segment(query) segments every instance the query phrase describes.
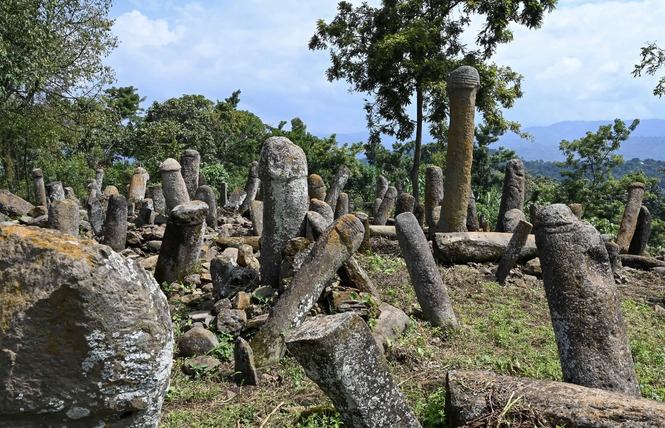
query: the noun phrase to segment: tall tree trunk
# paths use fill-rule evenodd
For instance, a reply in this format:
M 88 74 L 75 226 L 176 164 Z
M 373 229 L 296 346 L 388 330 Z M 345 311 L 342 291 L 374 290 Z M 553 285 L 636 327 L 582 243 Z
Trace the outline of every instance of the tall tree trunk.
M 413 167 L 411 173 L 411 177 L 413 193 L 413 197 L 415 198 L 415 204 L 419 204 L 419 170 L 421 157 L 421 153 L 423 120 L 423 96 L 420 84 L 416 84 L 416 112 L 417 116 L 416 123 L 416 134 Z

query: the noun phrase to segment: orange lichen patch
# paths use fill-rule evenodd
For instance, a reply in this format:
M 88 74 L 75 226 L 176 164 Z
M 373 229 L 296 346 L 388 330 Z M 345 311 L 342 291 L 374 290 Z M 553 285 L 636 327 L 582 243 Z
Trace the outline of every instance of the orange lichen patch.
M 2 234 L 0 234 L 0 241 L 4 241 L 10 236 L 16 236 L 25 241 L 29 241 L 32 246 L 37 249 L 51 251 L 56 251 L 58 254 L 78 260 L 85 260 L 89 266 L 93 267 L 94 253 L 84 250 L 84 245 L 89 245 L 92 241 L 80 241 L 75 238 L 63 235 L 57 232 L 46 229 L 35 228 L 20 226 L 9 226 L 2 228 Z
M 14 314 L 31 302 L 31 295 L 23 292 L 21 285 L 15 281 L 12 283 L 4 283 L 0 289 L 0 336 L 4 336 L 10 325 L 10 320 L 13 318 Z

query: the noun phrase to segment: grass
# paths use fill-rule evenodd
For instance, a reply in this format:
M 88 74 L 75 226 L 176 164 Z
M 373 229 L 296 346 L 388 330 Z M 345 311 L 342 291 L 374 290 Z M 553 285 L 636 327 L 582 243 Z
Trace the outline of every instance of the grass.
M 376 284 L 382 300 L 402 309 L 410 316 L 410 324 L 405 333 L 392 343 L 386 355 L 395 380 L 423 427 L 444 427 L 445 377 L 447 370 L 456 369 L 489 370 L 499 374 L 548 380 L 561 380 L 562 375 L 542 282 L 532 280 L 501 286 L 472 267 L 462 265 L 439 268 L 462 327 L 452 332 L 433 327 L 419 317 L 419 309 L 403 259 L 393 254 L 357 255 L 359 261 Z M 232 362 L 223 363 L 216 374 L 200 379 L 190 379 L 179 370 L 183 360 L 175 361 L 169 393 L 165 402 L 160 427 L 315 427 L 328 428 L 344 426 L 327 397 L 306 375 L 296 359 L 286 356 L 277 367 L 262 373 L 260 387 L 240 386 L 231 381 L 233 370 Z M 665 402 L 665 317 L 654 312 L 653 301 L 665 301 L 665 280 L 653 274 L 626 270 L 627 283 L 619 286 L 632 351 L 643 397 Z

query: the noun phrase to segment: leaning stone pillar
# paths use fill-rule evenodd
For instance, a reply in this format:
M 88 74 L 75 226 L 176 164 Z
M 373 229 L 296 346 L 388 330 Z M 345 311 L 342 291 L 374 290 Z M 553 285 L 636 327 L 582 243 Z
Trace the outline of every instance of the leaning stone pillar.
M 158 167 L 162 178 L 162 189 L 168 211 L 164 214 L 168 215 L 171 210 L 177 206 L 190 201 L 190 199 L 187 186 L 181 172 L 181 165 L 174 159 L 168 158 Z
M 217 211 L 216 196 L 213 189 L 206 185 L 200 185 L 195 194 L 195 200 L 203 201 L 209 206 L 208 213 L 205 220 L 208 227 L 215 229 L 217 226 Z
M 367 324 L 354 312 L 347 312 L 308 321 L 287 336 L 287 347 L 304 368 L 307 375 L 328 395 L 346 426 L 355 428 L 412 427 L 421 427 L 416 418 L 394 381 L 387 363 L 377 345 Z
M 642 255 L 645 253 L 651 230 L 652 218 L 650 212 L 646 206 L 642 206 L 638 215 L 636 228 L 628 250 L 628 254 L 638 255 Z
M 378 210 L 383 199 L 390 185 L 386 177 L 380 175 L 377 180 L 375 186 L 375 197 L 374 201 L 375 201 L 372 214 L 373 217 L 376 217 Z
M 328 282 L 336 273 L 345 261 L 349 259 L 358 248 L 362 240 L 364 230 L 361 222 L 354 215 L 347 215 L 339 219 L 320 236 L 314 245 L 309 255 L 293 278 L 290 286 L 282 295 L 270 311 L 268 319 L 253 339 L 251 343 L 257 366 L 263 367 L 276 363 L 284 353 L 284 335 L 290 329 L 299 326 L 303 321 L 320 296 Z
M 401 251 L 405 259 L 407 268 L 420 305 L 424 316 L 433 326 L 450 328 L 458 326 L 449 296 L 431 252 L 429 244 L 415 216 L 410 212 L 406 212 L 397 216 L 395 220 L 395 228 Z
M 344 192 L 341 192 L 338 197 L 336 205 L 334 212 L 334 218 L 336 219 L 341 217 L 349 213 L 349 201 L 348 194 Z
M 326 194 L 325 201 L 334 211 L 336 206 L 337 200 L 345 185 L 347 181 L 350 176 L 350 172 L 349 168 L 342 164 L 339 168 L 335 176 L 332 181 L 331 185 Z
M 562 369 L 564 381 L 588 387 L 597 388 L 638 396 L 640 392 L 629 345 L 624 321 L 607 251 L 600 235 L 589 223 L 578 220 L 566 205 L 556 204 L 539 209 L 535 225 L 536 242 L 543 272 L 543 279 Z
M 246 196 L 239 208 L 239 212 L 243 213 L 249 209 L 250 200 L 251 201 L 255 199 L 258 192 L 260 182 L 259 175 L 259 163 L 255 160 L 251 165 L 249 171 L 248 176 L 244 190 L 246 194 Z
M 525 181 L 524 165 L 521 159 L 511 159 L 506 163 L 502 195 L 495 232 L 509 232 L 504 229 L 504 218 L 507 212 L 513 209 L 523 210 Z
M 208 205 L 204 202 L 197 200 L 179 205 L 171 211 L 160 250 L 154 275 L 159 284 L 165 282 L 169 283 L 180 280 L 192 271 L 198 261 L 204 237 L 205 219 L 208 213 Z
M 65 199 L 61 200 L 56 200 L 52 202 L 48 210 L 48 224 L 49 228 L 61 231 L 63 233 L 78 237 L 79 231 L 79 203 L 74 199 Z
M 439 219 L 439 215 L 434 208 L 440 206 L 443 199 L 443 173 L 440 167 L 436 166 L 429 166 L 426 168 L 425 179 L 425 221 L 430 230 L 434 230 Z
M 497 282 L 500 284 L 504 284 L 506 278 L 517 261 L 530 233 L 532 229 L 532 224 L 521 219 L 516 227 L 497 268 L 496 275 Z
M 618 233 L 616 242 L 619 246 L 621 253 L 627 253 L 637 225 L 637 220 L 642 204 L 643 197 L 645 192 L 645 184 L 637 182 L 632 184 L 628 188 L 628 196 L 626 205 Z
M 47 202 L 46 191 L 43 177 L 43 173 L 41 169 L 37 168 L 32 170 L 32 174 L 34 182 L 35 192 L 35 201 L 36 205 L 41 206 L 47 207 Z
M 376 225 L 385 225 L 393 209 L 397 195 L 397 190 L 391 185 L 386 192 L 379 208 L 373 222 L 375 226 Z
M 119 252 L 125 249 L 127 230 L 127 201 L 125 197 L 121 195 L 112 195 L 109 197 L 104 228 L 104 237 L 102 243 L 111 247 L 114 251 Z
M 282 251 L 289 240 L 303 234 L 305 216 L 308 209 L 307 162 L 304 151 L 285 137 L 270 137 L 265 142 L 261 151 L 259 166 L 259 172 L 263 187 L 263 227 L 261 257 L 261 276 L 262 282 L 275 288 L 279 288 L 279 275 Z
M 188 149 L 183 152 L 180 163 L 182 168 L 181 173 L 187 188 L 188 195 L 190 200 L 194 199 L 196 191 L 199 185 L 199 178 L 200 156 L 199 151 Z
M 442 208 L 437 230 L 443 232 L 465 232 L 467 208 L 470 191 L 471 169 L 473 154 L 475 99 L 477 90 L 480 84 L 479 75 L 475 68 L 468 66 L 462 66 L 452 72 L 447 83 L 447 89 L 450 99 L 450 117 L 449 140 L 446 161 L 446 167 Z

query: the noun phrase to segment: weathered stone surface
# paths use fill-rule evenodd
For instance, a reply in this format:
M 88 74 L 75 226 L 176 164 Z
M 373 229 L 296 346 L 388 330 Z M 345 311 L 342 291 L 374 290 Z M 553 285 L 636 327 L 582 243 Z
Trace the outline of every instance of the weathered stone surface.
M 607 241 L 609 242 L 604 242 L 605 247 L 607 251 L 609 260 L 613 274 L 618 274 L 622 267 L 620 256 L 620 251 L 619 247 L 616 243 Z
M 240 213 L 243 213 L 249 209 L 249 203 L 256 198 L 260 183 L 259 174 L 259 163 L 255 160 L 251 165 L 249 171 L 248 176 L 244 190 L 246 195 L 244 200 L 238 209 Z
M 397 199 L 395 210 L 395 217 L 402 213 L 407 212 L 412 213 L 414 208 L 415 202 L 415 198 L 411 195 L 407 193 L 398 194 Z
M 104 237 L 102 243 L 109 246 L 115 251 L 119 252 L 125 249 L 127 233 L 127 201 L 125 197 L 120 195 L 111 195 L 108 200 L 108 205 L 104 227 Z
M 129 192 L 128 197 L 128 202 L 132 204 L 137 204 L 141 202 L 145 197 L 147 187 L 147 183 L 149 179 L 149 174 L 145 169 L 141 167 L 137 167 L 135 170 L 130 182 Z
M 54 181 L 46 184 L 47 207 L 55 200 L 60 200 L 65 199 L 65 194 L 62 182 L 58 181 Z
M 600 235 L 589 223 L 578 220 L 566 205 L 554 204 L 543 208 L 539 211 L 534 229 L 543 271 L 543 279 L 560 358 L 564 381 L 584 386 L 599 388 L 631 395 L 640 394 L 619 299 L 606 249 Z
M 210 270 L 213 286 L 213 296 L 217 299 L 221 299 L 231 297 L 240 291 L 252 292 L 259 284 L 259 272 L 250 266 L 238 266 L 236 262 L 230 259 L 226 256 L 218 256 L 211 261 Z
M 51 202 L 49 209 L 48 224 L 50 229 L 54 229 L 66 234 L 76 237 L 78 237 L 79 231 L 79 206 L 77 201 L 72 199 L 64 199 Z
M 228 199 L 228 193 L 227 188 L 228 186 L 226 182 L 222 182 L 220 185 L 220 206 L 225 207 Z
M 341 266 L 357 249 L 361 243 L 364 230 L 360 221 L 352 215 L 347 215 L 335 221 L 317 241 L 313 247 L 310 254 L 294 277 L 289 288 L 282 295 L 270 311 L 270 317 L 266 323 L 252 340 L 252 349 L 254 350 L 256 363 L 260 367 L 270 365 L 278 361 L 284 353 L 283 333 L 299 325 L 318 299 L 327 283 Z
M 249 202 L 249 207 L 250 217 L 252 224 L 252 230 L 255 236 L 261 236 L 263 231 L 263 202 L 254 200 Z
M 467 231 L 471 232 L 475 232 L 480 231 L 480 227 L 474 193 L 471 190 L 469 198 L 469 202 L 467 210 L 467 219 L 466 223 Z
M 251 348 L 247 341 L 240 337 L 238 337 L 235 342 L 234 353 L 234 377 L 235 381 L 242 385 L 259 385 L 259 377 L 254 362 L 253 353 Z
M 10 217 L 17 217 L 25 215 L 35 207 L 35 206 L 19 197 L 4 189 L 0 189 L 0 213 L 1 213 Z
M 518 209 L 511 209 L 505 213 L 503 219 L 502 228 L 502 232 L 509 233 L 514 233 L 517 227 L 522 221 L 526 221 L 525 215 L 522 210 Z
M 406 263 L 409 274 L 425 319 L 435 326 L 447 328 L 457 327 L 458 323 L 455 316 L 451 301 L 444 284 L 435 261 L 430 250 L 429 244 L 413 213 L 407 212 L 395 217 L 395 227 L 401 251 Z
M 102 194 L 96 192 L 88 197 L 86 203 L 86 210 L 88 215 L 88 219 L 91 225 L 93 232 L 94 236 L 99 236 L 103 233 L 103 229 L 106 216 L 103 205 L 102 200 L 97 196 Z
M 583 215 L 583 208 L 582 204 L 577 203 L 573 203 L 568 205 L 568 206 L 576 217 L 581 220 Z
M 514 209 L 521 211 L 523 210 L 524 200 L 525 179 L 524 166 L 522 159 L 511 159 L 506 163 L 501 202 L 496 227 L 496 232 L 512 232 L 512 230 L 505 228 L 504 218 L 508 212 Z M 512 225 L 516 226 L 519 220 Z
M 341 192 L 338 197 L 336 205 L 334 214 L 334 218 L 337 219 L 349 213 L 349 201 L 348 194 L 344 192 Z
M 471 168 L 473 155 L 475 99 L 477 90 L 480 86 L 479 74 L 475 68 L 468 66 L 462 66 L 453 71 L 450 75 L 446 87 L 450 100 L 450 119 L 444 188 L 444 193 L 440 218 L 435 230 L 442 232 L 466 232 L 466 217 L 470 190 Z
M 236 309 L 229 309 L 218 312 L 217 316 L 216 325 L 218 333 L 227 333 L 235 336 L 241 332 L 245 327 L 247 323 L 247 316 L 244 310 Z
M 258 261 L 255 256 L 253 250 L 251 246 L 246 244 L 241 244 L 243 245 L 238 246 L 238 253 L 237 262 L 239 266 L 246 267 L 251 267 L 258 270 L 259 266 Z
M 208 206 L 208 213 L 205 220 L 207 227 L 217 228 L 217 211 L 216 196 L 213 189 L 206 185 L 202 185 L 198 187 L 195 193 L 194 200 L 204 201 Z
M 202 355 L 209 351 L 220 343 L 214 333 L 202 327 L 193 327 L 181 336 L 178 341 L 179 356 L 186 357 Z
M 334 210 L 336 206 L 339 195 L 342 191 L 351 173 L 348 167 L 342 164 L 338 169 L 336 174 L 332 181 L 330 186 L 327 191 L 324 201 Z
M 360 212 L 353 212 L 353 215 L 357 217 L 363 224 L 364 232 L 362 243 L 358 249 L 359 252 L 367 253 L 371 252 L 370 239 L 370 232 L 369 217 L 366 213 Z
M 523 220 L 521 220 L 518 224 L 507 246 L 506 250 L 499 263 L 496 273 L 496 279 L 499 284 L 503 284 L 505 280 L 517 261 L 532 228 L 531 224 Z
M 446 387 L 446 414 L 450 427 L 467 427 L 474 423 L 486 421 L 488 427 L 492 413 L 496 422 L 497 411 L 508 410 L 502 416 L 505 426 L 513 426 L 510 421 L 526 423 L 524 409 L 530 409 L 539 419 L 538 425 L 550 426 L 596 428 L 614 428 L 620 426 L 626 428 L 641 428 L 665 426 L 665 403 L 635 397 L 566 383 L 496 375 L 490 372 L 454 370 L 448 372 Z
M 204 202 L 195 200 L 177 206 L 171 211 L 163 239 L 155 272 L 155 278 L 160 284 L 165 281 L 169 283 L 180 280 L 192 271 L 198 261 L 203 242 L 205 222 L 209 207 Z
M 437 166 L 429 166 L 426 168 L 425 183 L 425 200 L 424 204 L 425 210 L 425 221 L 430 230 L 433 230 L 437 224 L 440 217 L 434 213 L 435 207 L 440 206 L 444 196 L 443 185 L 443 173 L 441 168 Z
M 194 200 L 196 192 L 199 186 L 199 181 L 200 155 L 198 151 L 190 149 L 187 149 L 182 153 L 180 163 L 182 168 L 181 173 L 186 186 L 189 197 L 189 200 Z
M 512 236 L 512 233 L 482 232 L 470 232 L 466 233 L 436 233 L 433 242 L 433 246 L 435 258 L 441 263 L 454 263 L 477 262 L 499 261 L 505 252 L 507 246 Z M 533 235 L 529 235 L 524 247 L 520 253 L 519 260 L 525 261 L 537 256 L 538 252 Z
M 377 180 L 375 186 L 375 199 L 383 199 L 390 185 L 388 180 L 385 176 L 381 175 L 380 175 Z M 376 215 L 376 213 L 373 214 Z
M 304 221 L 308 206 L 307 171 L 307 161 L 306 156 L 302 149 L 284 137 L 272 137 L 266 140 L 261 151 L 259 172 L 263 187 L 264 227 L 262 238 L 261 261 L 261 278 L 262 282 L 275 288 L 279 287 L 279 274 L 282 250 L 290 238 L 304 235 Z
M 257 236 L 240 236 L 238 237 L 218 237 L 216 242 L 220 248 L 233 247 L 238 247 L 239 245 L 246 244 L 251 246 L 254 251 L 258 251 L 260 246 L 259 243 L 261 238 Z
M 322 216 L 318 212 L 312 211 L 308 211 L 306 215 L 306 230 L 305 237 L 309 240 L 313 241 L 317 240 L 319 236 L 323 233 L 330 223 Z M 328 205 L 324 203 L 326 206 Z
M 378 295 L 377 289 L 365 270 L 360 265 L 356 259 L 352 256 L 347 260 L 337 272 L 343 284 L 356 289 L 362 292 L 366 292 L 374 295 Z
M 638 255 L 642 255 L 645 253 L 648 242 L 650 236 L 652 219 L 650 212 L 646 206 L 642 206 L 639 213 L 635 230 L 628 249 L 628 254 Z
M 633 268 L 647 270 L 660 267 L 665 267 L 665 261 L 657 259 L 652 257 L 626 254 L 620 254 L 620 260 L 622 265 Z
M 155 213 L 162 214 L 168 214 L 166 206 L 166 201 L 163 193 L 161 184 L 154 185 L 148 186 L 148 196 L 153 202 L 153 208 Z
M 181 172 L 181 165 L 175 159 L 169 158 L 159 165 L 159 169 L 162 180 L 162 190 L 166 203 L 166 210 L 164 214 L 168 215 L 172 209 L 179 205 L 190 201 L 190 199 L 187 186 Z
M 309 211 L 315 212 L 319 214 L 323 217 L 325 226 L 324 228 L 330 225 L 335 220 L 335 216 L 333 211 L 331 207 L 326 203 L 322 200 L 316 199 L 315 198 L 310 200 L 309 207 Z
M 397 196 L 397 192 L 395 188 L 391 186 L 386 192 L 379 207 L 376 215 L 373 220 L 374 225 L 385 225 L 392 212 Z
M 631 184 L 628 188 L 628 198 L 618 233 L 616 242 L 619 247 L 622 254 L 627 253 L 637 225 L 637 220 L 640 212 L 645 191 L 645 184 L 638 182 Z
M 356 314 L 349 312 L 308 321 L 287 336 L 287 345 L 289 350 L 303 366 L 308 377 L 318 384 L 331 400 L 346 426 L 357 428 L 372 427 L 420 427 L 418 422 L 392 378 L 389 367 L 378 349 L 367 324 Z
M 310 174 L 308 177 L 308 194 L 311 199 L 316 199 L 324 201 L 326 196 L 326 186 L 322 178 L 317 174 Z
M 310 253 L 315 242 L 303 237 L 297 237 L 288 241 L 284 249 L 282 256 L 282 261 L 280 271 L 280 285 L 279 290 L 282 294 L 286 289 L 285 280 L 293 278 L 296 273 L 301 267 L 304 261 Z
M 35 192 L 35 201 L 36 205 L 41 206 L 47 207 L 47 200 L 44 180 L 43 177 L 43 173 L 41 169 L 37 168 L 32 170 L 32 175 L 34 184 Z
M 0 426 L 33 428 L 52 426 L 90 427 L 111 426 L 156 427 L 162 404 L 168 388 L 172 361 L 173 339 L 171 320 L 166 299 L 152 276 L 133 262 L 92 241 L 82 241 L 47 229 L 13 226 L 0 226 L 0 249 L 4 263 L 0 280 Z
M 182 369 L 187 375 L 196 377 L 201 374 L 201 372 L 205 375 L 209 375 L 215 372 L 221 364 L 219 360 L 209 355 L 200 355 L 195 357 L 187 359 L 183 364 Z
M 396 239 L 397 237 L 395 229 L 395 226 L 375 225 L 370 225 L 369 229 L 370 231 L 370 236 L 377 236 L 386 238 L 391 239 Z
M 135 222 L 136 227 L 142 227 L 148 225 L 153 225 L 155 218 L 155 214 L 153 202 L 151 198 L 146 198 L 141 201 L 139 210 L 136 217 Z
M 409 324 L 409 318 L 407 314 L 400 309 L 386 303 L 381 303 L 379 310 L 380 313 L 376 321 L 375 329 L 372 333 L 376 342 L 380 347 L 380 351 L 383 353 L 388 346 L 389 342 L 393 342 L 405 331 Z

